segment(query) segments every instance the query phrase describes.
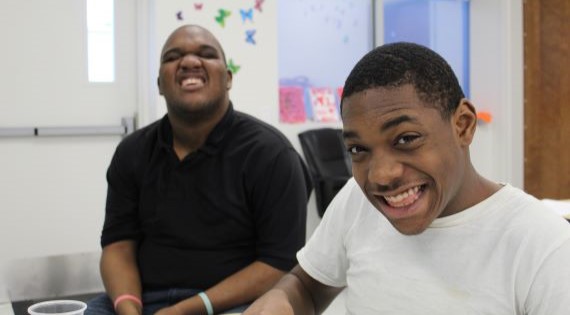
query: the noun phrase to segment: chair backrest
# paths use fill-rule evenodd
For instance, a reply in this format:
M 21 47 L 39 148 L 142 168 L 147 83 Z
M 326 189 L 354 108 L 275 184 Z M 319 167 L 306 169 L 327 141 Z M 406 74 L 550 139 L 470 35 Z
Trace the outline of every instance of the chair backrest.
M 303 152 L 313 183 L 318 214 L 322 217 L 330 202 L 347 181 L 352 175 L 350 159 L 344 145 L 342 137 L 342 133 L 341 129 L 325 128 L 309 130 L 299 134 L 299 138 Z
M 350 161 L 343 142 L 341 129 L 327 128 L 322 128 L 305 131 L 299 134 L 299 138 L 304 155 L 309 168 L 313 175 L 320 177 L 351 176 L 351 170 Z

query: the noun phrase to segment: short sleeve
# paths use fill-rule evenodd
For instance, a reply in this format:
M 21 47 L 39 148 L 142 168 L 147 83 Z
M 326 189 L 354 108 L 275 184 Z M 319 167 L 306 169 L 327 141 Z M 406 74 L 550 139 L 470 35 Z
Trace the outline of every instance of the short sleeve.
M 258 161 L 256 169 L 251 175 L 252 179 L 251 200 L 255 223 L 256 235 L 256 251 L 257 259 L 286 272 L 296 265 L 295 253 L 305 244 L 306 230 L 306 219 L 308 198 L 311 188 L 307 170 L 298 153 L 291 147 L 285 147 L 277 154 L 264 161 Z
M 347 285 L 346 278 L 346 272 L 348 268 L 348 262 L 345 237 L 352 226 L 357 215 L 348 215 L 349 204 L 358 205 L 360 202 L 354 203 L 350 200 L 355 197 L 355 192 L 358 192 L 359 188 L 352 177 L 339 192 L 328 207 L 319 225 L 303 249 L 298 252 L 297 258 L 302 268 L 313 278 L 326 285 L 337 287 L 342 287 Z
M 569 314 L 570 308 L 570 239 L 566 239 L 566 241 L 546 258 L 538 271 L 532 284 L 525 304 L 526 314 L 531 315 L 541 315 L 545 314 L 552 315 L 564 315 Z
M 126 239 L 139 239 L 140 231 L 137 215 L 138 203 L 138 190 L 133 172 L 133 153 L 128 143 L 122 142 L 117 148 L 107 171 L 107 181 L 108 185 L 105 212 L 105 219 L 101 239 L 101 246 L 103 247 L 114 242 Z

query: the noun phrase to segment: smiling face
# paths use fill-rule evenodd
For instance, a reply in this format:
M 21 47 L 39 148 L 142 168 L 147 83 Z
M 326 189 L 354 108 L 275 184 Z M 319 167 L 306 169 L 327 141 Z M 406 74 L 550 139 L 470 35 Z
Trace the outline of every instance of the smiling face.
M 231 87 L 232 79 L 232 74 L 227 68 L 224 55 L 219 43 L 211 33 L 199 26 L 185 26 L 176 30 L 167 40 L 162 51 L 158 82 L 160 94 L 164 96 L 167 104 L 169 113 L 190 119 L 194 119 L 206 116 L 207 117 L 224 109 L 229 103 L 228 91 Z
M 438 217 L 447 216 L 465 209 L 467 200 L 465 183 L 470 164 L 468 154 L 468 147 L 473 137 L 475 113 L 473 107 L 464 99 L 449 119 L 443 117 L 437 106 L 426 104 L 421 100 L 412 85 L 406 84 L 398 87 L 377 87 L 358 92 L 344 99 L 342 113 L 345 144 L 351 155 L 354 178 L 369 200 L 391 223 L 400 233 L 410 235 L 421 233 Z

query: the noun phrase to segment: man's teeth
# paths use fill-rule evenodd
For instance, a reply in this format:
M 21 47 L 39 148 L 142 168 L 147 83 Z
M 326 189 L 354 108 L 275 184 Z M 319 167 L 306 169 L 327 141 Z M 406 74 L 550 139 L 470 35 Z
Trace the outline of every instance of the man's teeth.
M 397 195 L 391 196 L 386 196 L 384 197 L 386 201 L 390 206 L 397 207 L 403 207 L 411 204 L 416 200 L 419 198 L 420 185 L 415 187 L 411 188 L 404 192 Z
M 182 81 L 182 85 L 185 86 L 194 85 L 202 83 L 202 79 L 194 77 L 190 77 L 192 78 L 188 78 Z

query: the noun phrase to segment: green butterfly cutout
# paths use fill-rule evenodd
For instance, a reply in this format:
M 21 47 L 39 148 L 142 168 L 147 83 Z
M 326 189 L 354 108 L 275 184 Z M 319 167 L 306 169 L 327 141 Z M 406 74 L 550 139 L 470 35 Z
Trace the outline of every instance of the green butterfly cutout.
M 223 9 L 219 9 L 218 11 L 219 15 L 216 17 L 215 18 L 216 22 L 218 22 L 219 23 L 221 27 L 225 27 L 225 19 L 231 15 L 231 11 Z
M 234 63 L 233 59 L 229 59 L 228 66 L 227 66 L 230 71 L 233 74 L 235 74 L 240 70 L 241 66 L 234 64 Z

